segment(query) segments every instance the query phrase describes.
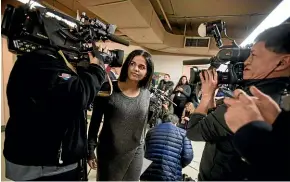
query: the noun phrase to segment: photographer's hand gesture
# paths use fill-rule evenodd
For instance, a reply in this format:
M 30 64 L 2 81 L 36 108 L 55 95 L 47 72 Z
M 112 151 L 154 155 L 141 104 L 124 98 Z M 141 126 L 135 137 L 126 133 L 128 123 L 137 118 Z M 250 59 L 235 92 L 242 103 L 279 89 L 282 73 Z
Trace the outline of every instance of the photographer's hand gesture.
M 263 117 L 267 123 L 268 122 L 269 124 L 273 124 L 275 120 L 281 111 L 281 110 L 278 104 L 271 98 L 267 95 L 263 93 L 255 87 L 253 85 L 250 89 L 250 90 L 254 97 L 253 96 L 254 101 Z
M 234 98 L 226 98 L 224 99 L 224 103 L 228 106 L 227 111 L 225 114 L 225 119 L 228 126 L 234 133 L 240 128 L 250 122 L 255 121 L 264 121 L 264 119 L 255 103 L 254 99 L 249 96 L 243 91 L 239 89 L 238 89 L 234 91 Z
M 248 123 L 255 121 L 265 121 L 269 123 L 269 124 L 273 124 L 276 118 L 281 111 L 278 105 L 268 96 L 259 91 L 256 87 L 251 87 L 250 90 L 254 97 L 248 96 L 244 91 L 240 90 L 235 90 L 234 94 L 234 98 L 225 98 L 224 103 L 228 105 L 227 113 L 226 111 L 225 115 L 225 119 L 227 123 L 229 128 L 234 132 L 236 132 L 240 128 Z

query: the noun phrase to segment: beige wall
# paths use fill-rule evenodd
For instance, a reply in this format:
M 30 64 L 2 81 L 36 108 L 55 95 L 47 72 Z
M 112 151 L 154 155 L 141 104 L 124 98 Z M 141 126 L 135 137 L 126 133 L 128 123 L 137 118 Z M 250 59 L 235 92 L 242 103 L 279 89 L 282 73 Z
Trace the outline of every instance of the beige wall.
M 152 55 L 153 57 L 154 64 L 155 68 L 155 72 L 162 72 L 170 74 L 172 82 L 173 80 L 174 84 L 176 84 L 181 76 L 186 75 L 188 78 L 189 80 L 190 72 L 190 66 L 183 66 L 183 61 L 186 60 L 201 59 L 202 57 L 181 56 L 175 55 Z
M 162 72 L 170 74 L 171 76 L 172 81 L 176 84 L 181 76 L 183 75 L 190 76 L 189 72 L 191 66 L 183 66 L 183 61 L 185 60 L 202 59 L 203 57 L 182 56 L 176 55 L 161 54 L 155 55 L 153 51 L 152 57 L 154 62 L 155 72 Z M 120 49 L 124 50 L 125 54 L 126 55 L 130 53 L 132 51 L 136 49 L 145 49 L 141 47 L 134 45 L 130 45 L 129 47 L 118 44 L 116 43 L 108 42 L 103 44 L 103 46 L 107 46 L 110 49 Z M 205 67 L 203 66 L 197 66 L 203 68 Z

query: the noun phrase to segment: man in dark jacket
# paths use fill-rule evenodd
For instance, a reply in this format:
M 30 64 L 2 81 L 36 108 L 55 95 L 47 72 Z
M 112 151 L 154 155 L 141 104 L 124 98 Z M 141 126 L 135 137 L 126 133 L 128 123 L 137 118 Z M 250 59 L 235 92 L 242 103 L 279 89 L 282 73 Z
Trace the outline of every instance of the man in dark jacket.
M 290 175 L 289 171 L 290 167 L 290 145 L 288 140 L 290 137 L 290 111 L 281 111 L 281 110 L 276 102 L 266 95 L 261 92 L 255 87 L 251 87 L 251 92 L 254 97 L 250 97 L 241 90 L 235 90 L 235 98 L 227 98 L 224 102 L 228 105 L 228 109 L 225 115 L 225 119 L 230 129 L 235 133 L 234 142 L 235 147 L 243 158 L 251 165 L 251 180 L 268 180 L 275 181 L 279 180 L 288 181 L 290 180 Z
M 193 152 L 192 148 L 191 143 L 186 136 L 186 131 L 180 128 L 176 127 L 177 122 L 178 124 L 179 119 L 176 115 L 170 114 L 163 119 L 164 123 L 159 125 L 148 131 L 146 138 L 146 145 L 145 158 L 146 158 L 154 162 L 150 165 L 142 175 L 140 179 L 147 181 L 182 181 L 182 168 L 186 167 L 192 161 L 193 157 Z
M 7 87 L 7 96 L 10 112 L 10 116 L 5 130 L 4 155 L 6 162 L 6 177 L 14 181 L 36 180 L 37 181 L 78 181 L 80 176 L 78 169 L 78 162 L 85 157 L 87 153 L 86 148 L 86 110 L 97 94 L 105 77 L 105 73 L 102 61 L 89 54 L 90 60 L 90 64 L 87 69 L 81 68 L 77 68 L 77 74 L 71 65 L 65 62 L 61 54 L 54 49 L 39 50 L 19 56 L 11 72 Z
M 233 142 L 233 133 L 228 127 L 225 121 L 224 114 L 227 110 L 227 106 L 223 104 L 219 106 L 212 112 L 208 113 L 209 108 L 215 107 L 214 98 L 214 94 L 217 87 L 217 75 L 208 71 L 204 78 L 200 75 L 202 79 L 202 99 L 194 114 L 191 116 L 187 133 L 188 138 L 195 141 L 205 141 L 206 143 L 200 166 L 199 180 L 242 180 L 249 177 L 248 172 L 249 168 L 248 164 L 244 161 L 236 151 Z M 250 56 L 244 64 L 245 66 L 243 76 L 244 74 L 245 83 L 243 89 L 249 95 L 249 86 L 255 86 L 274 100 L 280 104 L 283 92 L 289 83 L 290 69 L 289 71 L 290 48 L 289 44 L 290 40 L 290 24 L 284 24 L 269 29 L 265 31 L 258 36 L 254 45 Z
M 173 90 L 174 83 L 171 81 L 170 80 L 170 76 L 169 74 L 165 74 L 164 77 L 165 78 L 161 80 L 157 88 L 163 91 L 163 93 L 164 93 L 168 96 L 170 96 L 172 94 Z

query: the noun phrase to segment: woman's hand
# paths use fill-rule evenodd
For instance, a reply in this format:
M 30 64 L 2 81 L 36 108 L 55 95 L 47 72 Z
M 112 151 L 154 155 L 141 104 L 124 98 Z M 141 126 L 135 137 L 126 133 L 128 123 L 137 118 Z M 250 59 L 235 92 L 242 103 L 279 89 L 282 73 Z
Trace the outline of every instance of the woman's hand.
M 91 159 L 87 161 L 87 162 L 91 169 L 96 170 L 97 166 L 97 164 L 96 159 Z
M 186 121 L 189 121 L 189 117 L 184 117 L 185 122 Z
M 166 110 L 168 110 L 168 105 L 166 104 L 162 104 L 163 108 Z

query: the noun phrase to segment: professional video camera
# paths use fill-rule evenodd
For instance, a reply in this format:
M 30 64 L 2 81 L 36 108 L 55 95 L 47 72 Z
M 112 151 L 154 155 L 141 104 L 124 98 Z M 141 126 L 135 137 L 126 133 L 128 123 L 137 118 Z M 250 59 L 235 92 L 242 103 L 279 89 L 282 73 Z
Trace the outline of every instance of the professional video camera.
M 83 12 L 78 20 L 46 7 L 32 6 L 29 2 L 16 8 L 11 5 L 7 5 L 4 14 L 2 22 L 2 34 L 8 38 L 8 48 L 11 53 L 22 54 L 45 48 L 55 48 L 62 51 L 67 60 L 74 66 L 81 61 L 89 61 L 88 52 L 95 54 L 98 49 L 95 45 L 95 42 L 102 40 L 102 41 L 109 40 L 128 46 L 128 42 L 114 35 L 116 27 L 115 25 L 107 24 L 109 25 L 103 23 L 97 19 L 89 19 Z M 113 67 L 120 67 L 123 61 L 124 51 L 116 49 L 118 50 L 113 50 L 108 53 L 98 52 L 101 56 L 105 64 L 108 64 Z
M 200 36 L 204 37 L 205 36 L 213 36 L 217 42 L 217 46 L 220 50 L 216 55 L 209 59 L 204 59 L 192 60 L 184 61 L 184 65 L 210 64 L 210 69 L 214 69 L 212 68 L 218 69 L 222 65 L 226 65 L 228 69 L 224 72 L 218 71 L 218 84 L 238 84 L 243 81 L 243 77 L 244 61 L 249 57 L 250 53 L 251 47 L 249 46 L 242 48 L 236 44 L 235 40 L 230 39 L 227 35 L 226 30 L 225 22 L 220 20 L 204 23 L 200 25 L 198 31 Z M 192 67 L 190 74 L 190 83 L 193 84 L 200 82 L 199 73 L 203 71 L 198 69 L 197 67 Z M 224 32 L 225 36 L 232 41 L 232 45 L 223 45 L 220 32 Z
M 166 102 L 173 104 L 175 106 L 177 105 L 160 90 L 152 86 L 150 89 L 149 89 L 151 94 L 150 101 L 149 111 L 148 122 L 150 125 L 150 127 L 152 127 L 156 125 L 157 120 L 160 116 L 160 114 L 162 111 L 162 105 L 165 101 Z

